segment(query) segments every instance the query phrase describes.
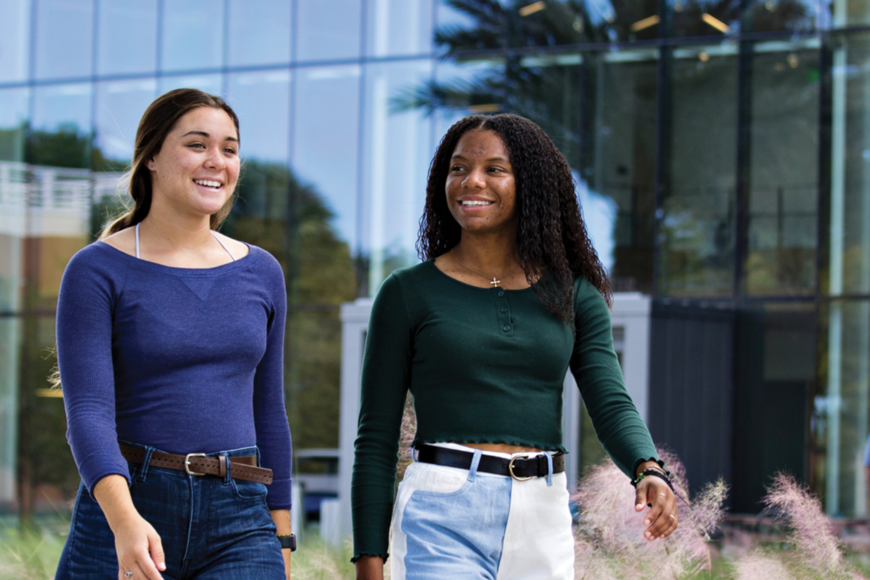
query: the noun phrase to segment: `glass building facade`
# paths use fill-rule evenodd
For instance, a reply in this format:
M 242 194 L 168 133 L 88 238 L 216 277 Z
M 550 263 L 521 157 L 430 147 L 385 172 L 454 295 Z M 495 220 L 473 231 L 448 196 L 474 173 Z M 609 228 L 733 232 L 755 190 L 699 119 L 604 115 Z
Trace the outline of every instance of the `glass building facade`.
M 69 497 L 79 481 L 66 444 L 63 404 L 45 380 L 53 368 L 54 316 L 59 283 L 65 264 L 120 207 L 117 180 L 130 161 L 138 118 L 153 98 L 177 87 L 197 87 L 224 97 L 239 114 L 245 170 L 238 202 L 223 231 L 272 251 L 286 269 L 289 302 L 286 382 L 287 406 L 296 448 L 337 447 L 340 358 L 339 304 L 374 294 L 390 270 L 417 262 L 415 243 L 429 163 L 439 140 L 451 123 L 469 113 L 514 112 L 531 118 L 547 131 L 571 163 L 588 227 L 617 291 L 641 292 L 654 298 L 652 349 L 657 349 L 650 388 L 650 426 L 655 438 L 683 455 L 696 482 L 721 474 L 732 484 L 731 510 L 752 513 L 771 473 L 782 468 L 808 481 L 823 497 L 829 514 L 862 517 L 868 509 L 862 459 L 870 417 L 870 3 L 854 0 L 216 0 L 196 3 L 162 0 L 0 0 L 0 507 L 27 514 Z M 588 465 L 601 452 L 584 437 L 579 460 Z M 709 417 L 700 439 L 691 420 Z

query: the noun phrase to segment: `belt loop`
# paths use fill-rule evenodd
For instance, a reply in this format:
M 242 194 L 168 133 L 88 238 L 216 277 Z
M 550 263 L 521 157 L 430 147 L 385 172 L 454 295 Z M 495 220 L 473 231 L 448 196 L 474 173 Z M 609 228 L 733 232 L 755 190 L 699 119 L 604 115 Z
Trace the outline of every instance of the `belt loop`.
M 480 449 L 475 449 L 471 465 L 469 469 L 469 474 L 466 481 L 473 482 L 481 459 L 482 453 Z
M 231 460 L 230 460 L 227 452 L 221 452 L 219 456 L 219 461 L 222 473 L 224 471 L 226 472 L 222 474 L 224 480 L 224 484 L 230 484 L 232 479 L 231 470 Z
M 149 469 L 150 463 L 152 456 L 153 452 L 156 451 L 154 447 L 147 446 L 145 449 L 145 454 L 142 462 L 137 469 L 136 481 L 143 482 L 146 480 L 146 476 Z
M 547 486 L 550 487 L 553 485 L 552 479 L 553 477 L 553 457 L 551 453 L 547 452 L 545 453 L 548 467 L 547 482 Z

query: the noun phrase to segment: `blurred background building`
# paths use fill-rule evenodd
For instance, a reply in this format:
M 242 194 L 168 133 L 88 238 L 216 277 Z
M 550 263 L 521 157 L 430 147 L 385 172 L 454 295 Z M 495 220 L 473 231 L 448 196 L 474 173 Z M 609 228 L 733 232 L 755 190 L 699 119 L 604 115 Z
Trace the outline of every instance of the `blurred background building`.
M 289 303 L 286 378 L 287 407 L 296 448 L 310 450 L 308 471 L 336 469 L 331 449 L 338 447 L 342 303 L 373 295 L 390 270 L 417 262 L 414 247 L 429 163 L 440 138 L 452 122 L 469 113 L 515 112 L 531 118 L 547 131 L 570 161 L 589 227 L 616 289 L 652 296 L 648 412 L 653 437 L 682 456 L 694 485 L 722 476 L 732 485 L 731 511 L 755 512 L 770 474 L 782 468 L 811 483 L 831 515 L 864 516 L 868 510 L 861 455 L 870 426 L 870 3 L 860 0 L 211 0 L 0 0 L 0 510 L 25 516 L 65 505 L 79 481 L 65 439 L 63 402 L 45 381 L 53 366 L 55 300 L 65 264 L 120 207 L 117 181 L 130 159 L 138 120 L 151 99 L 176 87 L 195 87 L 223 96 L 239 113 L 245 172 L 238 202 L 223 231 L 272 251 L 286 269 Z M 575 459 L 581 468 L 599 460 L 602 453 L 585 418 Z

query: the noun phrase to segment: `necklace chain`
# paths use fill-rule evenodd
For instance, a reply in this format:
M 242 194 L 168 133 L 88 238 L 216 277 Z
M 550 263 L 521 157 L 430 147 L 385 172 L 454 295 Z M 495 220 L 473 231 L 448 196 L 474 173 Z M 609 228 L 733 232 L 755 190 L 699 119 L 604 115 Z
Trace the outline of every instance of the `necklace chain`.
M 454 251 L 455 247 L 449 251 L 452 257 L 461 267 L 490 281 L 489 282 L 492 287 L 499 287 L 501 280 L 497 277 L 493 276 L 491 277 L 467 266 L 460 261 L 456 256 Z M 506 278 L 519 268 L 519 260 L 512 269 L 504 274 L 501 278 Z

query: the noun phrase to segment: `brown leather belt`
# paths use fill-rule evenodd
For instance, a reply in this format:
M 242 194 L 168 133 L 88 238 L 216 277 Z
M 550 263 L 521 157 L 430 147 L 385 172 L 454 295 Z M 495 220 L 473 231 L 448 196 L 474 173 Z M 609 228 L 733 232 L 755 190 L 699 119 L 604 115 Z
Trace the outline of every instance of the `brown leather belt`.
M 211 475 L 225 478 L 227 471 L 227 460 L 222 454 L 212 458 L 201 453 L 193 453 L 185 455 L 173 454 L 154 451 L 151 456 L 149 466 L 154 467 L 183 471 L 190 475 L 196 476 Z M 257 455 L 252 456 L 236 457 L 230 457 L 230 472 L 233 479 L 257 482 L 267 485 L 272 484 L 273 476 L 272 470 L 257 466 Z M 120 450 L 123 457 L 133 463 L 142 464 L 145 458 L 146 450 L 142 448 L 119 444 Z

